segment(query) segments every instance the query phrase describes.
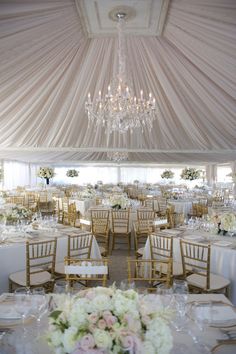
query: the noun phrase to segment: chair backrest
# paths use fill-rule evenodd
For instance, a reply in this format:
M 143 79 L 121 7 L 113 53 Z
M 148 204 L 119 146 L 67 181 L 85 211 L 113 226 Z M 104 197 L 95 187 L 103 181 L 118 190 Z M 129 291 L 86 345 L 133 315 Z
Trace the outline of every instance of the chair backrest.
M 150 210 L 154 210 L 154 200 L 149 198 L 145 198 L 143 202 L 143 205 L 146 207 L 152 209 Z
M 190 273 L 199 275 L 205 278 L 206 284 L 206 289 L 210 289 L 210 249 L 211 251 L 210 245 L 207 245 L 190 242 L 184 240 L 180 240 L 181 252 L 183 268 L 183 272 L 185 277 Z
M 76 257 L 77 259 L 79 258 L 83 258 L 87 259 L 90 258 L 92 244 L 93 238 L 92 234 L 89 232 L 85 232 L 75 235 L 68 235 L 68 250 L 67 254 L 68 258 Z
M 69 199 L 67 198 L 63 198 L 62 201 L 62 209 L 63 213 L 68 213 L 69 209 Z
M 149 236 L 150 247 L 151 253 L 151 258 L 154 259 L 169 259 L 173 257 L 173 237 L 166 235 L 161 234 L 163 233 L 154 233 L 150 235 Z
M 148 208 L 149 209 L 137 209 L 137 219 L 138 221 L 145 220 L 151 220 L 153 222 L 155 218 L 155 213 L 152 209 Z
M 82 282 L 86 281 L 84 285 L 87 286 L 87 281 L 92 282 L 102 282 L 102 286 L 106 286 L 108 274 L 108 260 L 104 258 L 100 259 L 77 259 L 65 257 L 64 264 L 65 262 L 65 269 L 66 279 L 70 284 L 76 281 Z
M 95 210 L 91 210 L 91 216 L 92 228 L 92 232 L 94 235 L 101 234 L 108 234 L 109 230 L 109 210 L 105 209 L 93 209 Z
M 149 259 L 145 260 L 141 259 L 133 259 L 127 258 L 128 270 L 128 282 L 130 283 L 135 282 L 137 287 L 145 287 L 149 290 L 153 290 L 153 288 L 161 283 L 167 285 L 165 286 L 170 287 L 171 281 L 171 273 L 172 259 L 162 260 Z
M 160 198 L 159 197 L 158 202 L 159 211 L 165 211 L 167 207 L 167 200 L 164 198 Z
M 56 255 L 57 239 L 55 238 L 51 240 L 47 240 L 39 242 L 26 242 L 26 286 L 31 287 L 31 276 L 35 274 L 41 273 L 45 271 L 50 270 L 51 276 L 51 281 L 54 281 L 55 263 L 56 259 Z
M 112 232 L 115 233 L 117 232 L 122 233 L 128 233 L 129 231 L 130 210 L 124 210 L 114 211 L 113 209 L 111 213 L 112 217 Z

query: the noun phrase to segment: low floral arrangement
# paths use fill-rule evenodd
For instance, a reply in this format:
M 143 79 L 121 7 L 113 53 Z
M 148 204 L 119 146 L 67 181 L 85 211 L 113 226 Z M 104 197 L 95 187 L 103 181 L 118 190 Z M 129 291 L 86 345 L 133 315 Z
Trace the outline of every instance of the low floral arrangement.
M 174 176 L 174 172 L 173 172 L 170 170 L 166 170 L 161 174 L 161 178 L 164 179 L 172 179 Z
M 134 180 L 133 183 L 135 184 L 139 184 L 139 180 Z
M 226 213 L 228 214 L 224 214 L 220 215 L 220 228 L 225 231 L 236 230 L 236 216 L 232 213 Z
M 199 179 L 201 175 L 201 170 L 197 170 L 196 168 L 184 168 L 181 173 L 181 179 L 188 180 L 192 180 Z
M 48 179 L 50 179 L 54 177 L 55 175 L 54 169 L 49 167 L 40 167 L 39 171 L 37 172 L 37 176 L 41 178 Z
M 96 192 L 93 188 L 87 187 L 87 188 L 83 190 L 80 194 L 81 197 L 85 199 L 91 199 L 95 197 L 96 197 Z
M 172 337 L 168 322 L 170 315 L 167 310 L 158 305 L 156 301 L 150 301 L 150 295 L 146 295 L 139 297 L 138 293 L 133 290 L 121 291 L 113 287 L 109 288 L 98 287 L 83 291 L 74 296 L 58 295 L 54 297 L 58 307 L 49 316 L 49 330 L 47 338 L 50 345 L 54 348 L 56 353 L 65 354 L 119 354 L 123 353 L 144 354 L 168 354 L 172 348 Z
M 129 201 L 128 201 L 127 197 L 121 194 L 115 194 L 111 196 L 110 197 L 110 204 L 113 209 L 125 209 L 129 205 Z
M 103 183 L 100 179 L 98 182 L 97 180 L 97 185 L 103 185 Z
M 236 172 L 234 173 L 232 172 L 227 175 L 227 176 L 232 178 L 232 181 L 235 182 L 236 182 Z
M 19 206 L 14 206 L 10 208 L 5 209 L 4 213 L 1 213 L 0 216 L 0 220 L 5 219 L 7 223 L 15 222 L 19 220 L 30 219 L 32 216 L 32 212 L 28 209 L 22 206 L 21 206 L 17 205 Z
M 66 176 L 69 177 L 78 177 L 79 173 L 77 170 L 73 169 L 69 169 L 66 173 Z

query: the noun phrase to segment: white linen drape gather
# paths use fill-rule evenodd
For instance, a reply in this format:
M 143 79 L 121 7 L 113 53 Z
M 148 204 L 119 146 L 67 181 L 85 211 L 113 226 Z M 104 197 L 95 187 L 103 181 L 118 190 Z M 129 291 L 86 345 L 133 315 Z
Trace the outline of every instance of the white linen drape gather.
M 129 157 L 130 161 L 177 162 L 219 162 L 235 160 L 236 144 L 236 28 L 235 24 L 236 12 L 236 4 L 234 0 L 175 0 L 170 2 L 169 12 L 162 37 L 137 37 L 127 38 L 127 55 L 129 76 L 132 81 L 136 93 L 142 88 L 146 96 L 150 89 L 157 99 L 159 110 L 158 117 L 151 132 L 119 135 L 115 132 L 106 138 L 103 128 L 89 127 L 84 108 L 87 93 L 97 94 L 99 89 L 105 90 L 115 72 L 117 40 L 109 37 L 89 39 L 83 31 L 80 17 L 72 0 L 38 1 L 29 0 L 22 3 L 11 0 L 0 4 L 0 158 L 12 158 L 27 161 L 85 161 L 106 160 L 106 154 L 101 152 L 111 148 L 132 150 Z

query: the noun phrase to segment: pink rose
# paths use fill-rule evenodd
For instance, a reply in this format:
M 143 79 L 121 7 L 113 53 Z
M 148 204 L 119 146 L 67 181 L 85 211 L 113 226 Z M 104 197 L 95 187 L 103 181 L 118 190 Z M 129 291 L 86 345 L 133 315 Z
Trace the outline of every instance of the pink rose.
M 98 328 L 102 330 L 104 330 L 106 327 L 106 321 L 104 319 L 100 319 L 98 322 Z
M 90 323 L 95 324 L 98 320 L 98 315 L 95 313 L 91 313 L 88 317 L 88 319 Z
M 117 318 L 116 317 L 111 315 L 112 316 L 106 316 L 105 319 L 106 323 L 108 328 L 110 328 L 114 325 L 113 324 L 117 322 Z
M 113 314 L 108 310 L 107 310 L 103 312 L 103 318 L 105 319 L 106 316 L 110 316 Z
M 90 334 L 88 334 L 84 336 L 80 339 L 79 343 L 79 347 L 83 350 L 85 350 L 85 351 L 94 347 L 95 346 L 95 342 L 93 336 Z
M 127 351 L 133 351 L 135 343 L 134 340 L 133 336 L 129 335 L 130 336 L 123 337 L 121 338 L 121 342 L 123 349 L 125 349 Z

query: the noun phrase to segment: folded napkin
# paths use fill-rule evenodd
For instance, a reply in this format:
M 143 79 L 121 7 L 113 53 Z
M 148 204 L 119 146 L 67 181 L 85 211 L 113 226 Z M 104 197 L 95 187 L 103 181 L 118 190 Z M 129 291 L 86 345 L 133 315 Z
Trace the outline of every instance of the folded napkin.
M 5 303 L 0 303 L 0 319 L 19 319 L 21 318 L 20 315 L 16 312 L 12 303 L 13 302 L 3 302 Z

